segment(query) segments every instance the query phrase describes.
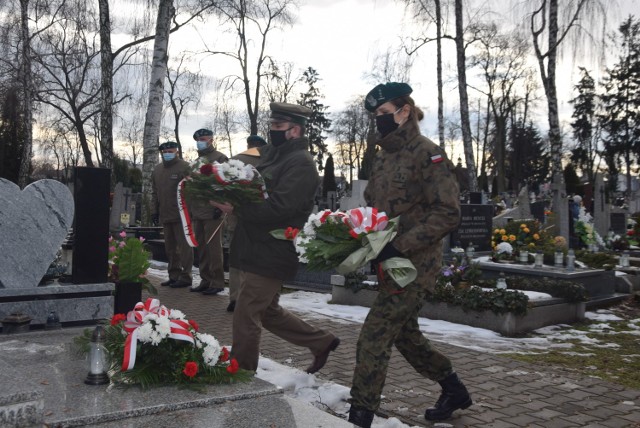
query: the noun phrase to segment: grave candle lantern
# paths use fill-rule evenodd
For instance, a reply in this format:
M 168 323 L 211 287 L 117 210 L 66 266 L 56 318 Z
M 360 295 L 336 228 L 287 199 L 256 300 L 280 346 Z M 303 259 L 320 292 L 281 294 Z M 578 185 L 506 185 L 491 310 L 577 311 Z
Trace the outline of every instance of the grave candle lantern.
M 110 382 L 109 378 L 106 372 L 107 361 L 106 354 L 106 350 L 104 344 L 105 334 L 104 329 L 101 325 L 97 325 L 93 332 L 90 344 L 89 359 L 89 372 L 84 382 L 89 385 L 99 385 L 106 384 Z
M 555 252 L 554 261 L 555 266 L 558 267 L 562 267 L 564 258 L 563 252 L 558 250 L 558 251 Z

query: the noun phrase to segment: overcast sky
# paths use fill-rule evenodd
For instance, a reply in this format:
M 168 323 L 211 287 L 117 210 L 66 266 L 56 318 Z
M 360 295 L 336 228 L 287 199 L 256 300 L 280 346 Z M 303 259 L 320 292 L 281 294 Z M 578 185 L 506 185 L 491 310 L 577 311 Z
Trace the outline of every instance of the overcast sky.
M 301 70 L 311 66 L 317 70 L 322 80 L 319 85 L 329 112 L 337 112 L 356 96 L 365 94 L 377 83 L 366 76 L 371 72 L 373 58 L 391 47 L 399 47 L 401 35 L 407 36 L 412 26 L 404 14 L 404 8 L 401 2 L 389 0 L 308 0 L 300 2 L 295 25 L 282 31 L 275 31 L 269 36 L 267 51 L 281 63 L 288 61 L 294 62 Z M 421 48 L 414 62 L 410 82 L 414 90 L 413 97 L 423 109 L 426 116 L 422 124 L 423 132 L 433 138 L 437 135 L 437 91 L 435 69 L 435 44 Z M 571 65 L 568 54 L 560 65 L 557 78 L 561 113 L 564 120 L 570 119 L 571 110 L 568 100 L 576 95 L 571 90 L 576 81 L 577 66 Z M 447 82 L 444 91 L 446 115 L 459 115 L 451 111 L 458 105 L 458 92 L 456 84 L 455 51 L 452 41 L 443 41 L 443 48 L 446 61 L 444 71 Z M 183 142 L 192 142 L 190 134 L 211 119 L 212 97 L 205 97 L 197 111 L 188 112 L 181 124 Z M 237 73 L 237 65 L 226 63 L 219 55 L 199 63 L 205 73 L 218 77 L 233 72 Z M 188 28 L 171 35 L 171 57 L 176 57 L 181 47 L 188 46 L 193 49 L 197 35 Z M 611 30 L 615 30 L 622 19 L 630 13 L 640 14 L 640 0 L 618 0 L 621 12 L 609 18 Z M 513 9 L 522 5 L 522 0 L 505 0 L 500 3 L 500 14 L 493 18 L 502 24 L 513 20 Z M 214 22 L 208 21 L 203 33 L 208 42 L 220 37 L 219 29 Z M 536 110 L 541 128 L 546 129 L 546 104 L 542 97 Z M 243 136 L 239 134 L 235 152 L 244 145 Z M 595 66 L 589 59 L 580 63 L 593 70 Z M 470 88 L 469 93 L 470 100 L 477 98 L 477 94 Z M 473 79 L 474 71 L 468 69 L 468 78 Z M 532 64 L 538 77 L 539 73 L 536 63 Z M 540 88 L 539 97 L 545 95 Z

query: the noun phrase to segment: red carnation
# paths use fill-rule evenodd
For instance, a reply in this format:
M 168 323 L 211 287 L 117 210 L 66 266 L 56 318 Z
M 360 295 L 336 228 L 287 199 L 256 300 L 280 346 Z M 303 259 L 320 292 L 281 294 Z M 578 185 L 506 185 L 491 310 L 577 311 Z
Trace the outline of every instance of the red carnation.
M 187 377 L 192 378 L 196 375 L 198 371 L 198 364 L 192 361 L 188 361 L 190 362 L 186 362 L 185 367 L 182 372 L 187 376 Z
M 299 229 L 290 227 L 287 227 L 285 230 L 284 234 L 286 239 L 293 240 L 297 235 L 299 231 Z
M 228 361 L 229 357 L 229 352 L 226 347 L 223 347 L 222 350 L 222 355 L 220 356 L 220 360 L 221 362 L 225 362 Z
M 199 331 L 199 326 L 197 322 L 193 320 L 189 320 L 188 322 L 191 326 L 196 332 Z
M 118 324 L 121 322 L 126 320 L 126 316 L 124 314 L 120 313 L 119 314 L 115 314 L 111 319 L 111 320 L 110 324 L 113 326 Z
M 635 233 L 636 232 L 632 229 L 631 229 L 627 231 L 627 236 L 633 236 Z
M 234 358 L 232 358 L 229 365 L 226 369 L 230 374 L 234 374 L 238 371 L 239 367 L 239 365 L 236 359 Z
M 211 164 L 205 164 L 200 167 L 200 173 L 204 175 L 209 176 L 213 174 L 214 170 L 213 165 Z

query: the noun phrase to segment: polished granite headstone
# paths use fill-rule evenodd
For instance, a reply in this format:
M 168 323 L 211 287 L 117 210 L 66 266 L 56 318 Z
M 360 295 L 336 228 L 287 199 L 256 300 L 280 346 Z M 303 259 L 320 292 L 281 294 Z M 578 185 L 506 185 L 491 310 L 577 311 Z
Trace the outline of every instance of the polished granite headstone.
M 21 406 L 41 419 L 42 424 L 25 426 L 69 427 L 73 426 L 110 427 L 177 427 L 186 428 L 223 427 L 246 428 L 275 426 L 282 428 L 324 427 L 328 428 L 351 427 L 348 423 L 305 403 L 301 403 L 284 396 L 282 389 L 259 379 L 228 385 L 208 385 L 202 393 L 173 387 L 161 387 L 145 390 L 135 387 L 124 389 L 108 385 L 92 386 L 83 383 L 87 373 L 86 362 L 70 350 L 73 337 L 80 335 L 83 329 L 73 328 L 46 332 L 34 332 L 0 337 L 0 416 L 5 409 L 2 403 L 10 403 L 14 415 L 22 397 L 30 398 L 33 403 Z
M 58 181 L 46 179 L 30 184 L 22 192 L 17 185 L 5 179 L 0 178 L 0 198 L 2 205 L 0 212 L 0 255 L 0 288 L 13 289 L 28 289 L 36 287 L 54 259 L 72 224 L 74 211 L 74 201 L 71 193 L 65 185 Z

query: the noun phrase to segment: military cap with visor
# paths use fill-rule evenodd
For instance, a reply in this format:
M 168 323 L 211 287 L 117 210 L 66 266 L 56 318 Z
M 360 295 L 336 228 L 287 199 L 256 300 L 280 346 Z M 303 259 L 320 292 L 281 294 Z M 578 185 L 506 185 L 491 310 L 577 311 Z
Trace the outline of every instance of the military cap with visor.
M 179 144 L 173 141 L 168 141 L 159 145 L 159 149 L 160 151 L 173 148 L 179 148 Z
M 203 128 L 198 130 L 193 134 L 193 139 L 196 140 L 197 140 L 201 137 L 206 136 L 213 136 L 213 132 L 212 131 L 208 129 Z
M 412 89 L 407 83 L 391 82 L 383 84 L 379 84 L 370 91 L 365 98 L 365 107 L 368 111 L 373 112 L 383 104 L 397 98 L 398 98 L 412 94 Z
M 279 102 L 271 102 L 270 105 L 271 112 L 270 119 L 271 122 L 290 122 L 302 125 L 306 125 L 308 120 L 312 113 L 311 109 L 307 107 L 299 105 Z

